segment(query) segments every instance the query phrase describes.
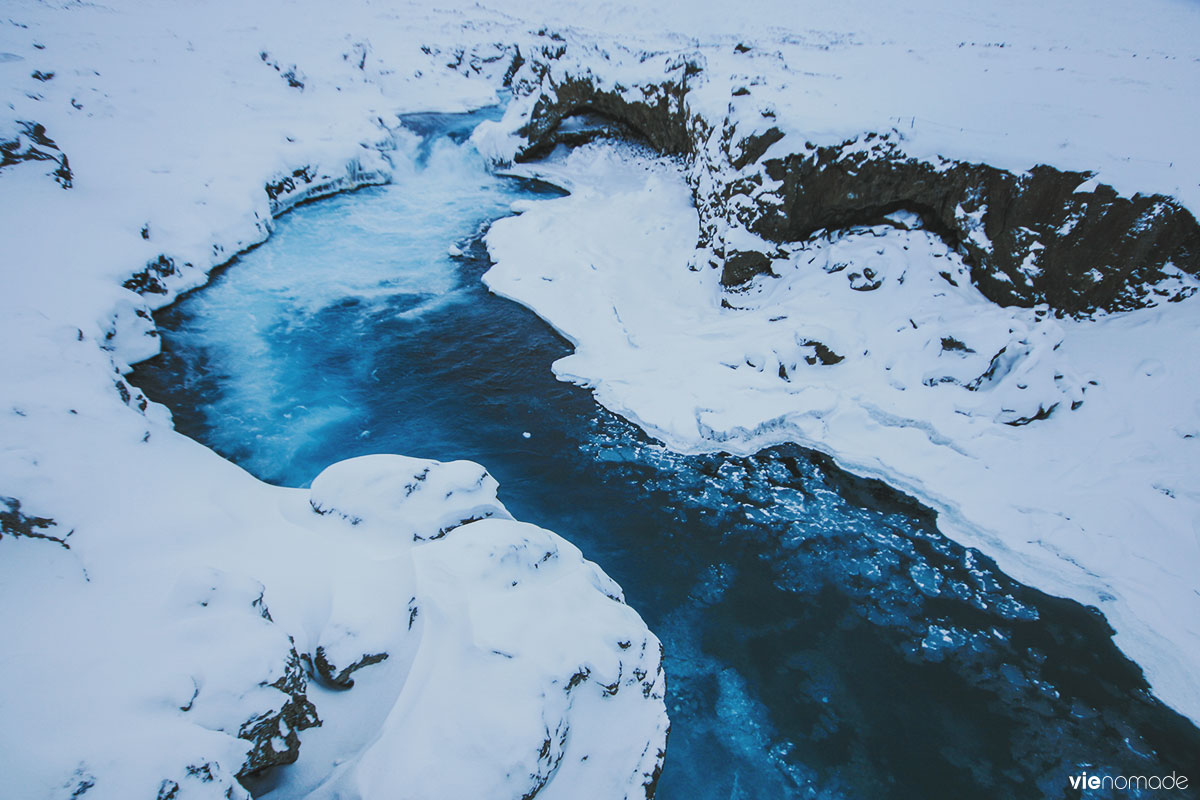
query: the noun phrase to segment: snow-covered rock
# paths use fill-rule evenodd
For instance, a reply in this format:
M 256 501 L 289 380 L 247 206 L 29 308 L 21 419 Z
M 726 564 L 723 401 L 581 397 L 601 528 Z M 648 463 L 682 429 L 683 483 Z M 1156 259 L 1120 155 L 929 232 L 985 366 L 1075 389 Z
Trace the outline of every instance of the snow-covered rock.
M 395 455 L 375 455 L 341 462 L 326 469 L 313 482 L 310 494 L 312 507 L 318 514 L 335 514 L 354 525 L 383 526 L 409 534 L 415 542 L 440 538 L 455 527 L 486 518 L 512 519 L 497 498 L 498 483 L 484 469 L 470 462 L 439 463 Z
M 660 644 L 623 600 L 620 589 L 574 547 L 551 532 L 512 519 L 496 499 L 496 483 L 482 468 L 468 462 L 441 463 L 379 454 L 332 465 L 315 480 L 308 500 L 315 514 L 327 516 L 344 548 L 369 553 L 382 581 L 339 590 L 350 591 L 355 603 L 338 604 L 321 634 L 315 664 L 329 684 L 348 685 L 321 664 L 329 653 L 350 667 L 389 660 L 391 700 L 362 746 L 342 749 L 318 768 L 309 763 L 288 779 L 280 794 L 413 798 L 501 796 L 642 797 L 652 794 L 665 747 L 666 723 Z M 627 738 L 612 726 L 618 719 L 643 733 Z M 354 726 L 360 718 L 344 713 L 338 724 Z
M 1160 698 L 1199 720 L 1200 598 L 1200 498 L 1185 486 L 1197 471 L 1195 349 L 1200 240 L 1197 154 L 1178 137 L 1200 121 L 1193 98 L 1200 74 L 1190 33 L 1200 29 L 1195 9 L 1158 7 L 1153 19 L 1134 19 L 1114 5 L 1055 4 L 1050 25 L 1026 26 L 1019 7 L 963 16 L 937 2 L 899 12 L 868 3 L 833 10 L 808 4 L 776 18 L 747 14 L 724 35 L 674 39 L 548 34 L 513 77 L 516 96 L 501 121 L 480 127 L 474 141 L 499 164 L 568 186 L 574 196 L 537 204 L 492 228 L 487 244 L 498 264 L 485 278 L 492 290 L 530 306 L 575 344 L 577 352 L 554 365 L 560 378 L 593 387 L 598 400 L 681 451 L 747 451 L 789 440 L 834 454 L 844 468 L 886 480 L 936 507 L 943 532 L 993 555 L 1009 575 L 1100 608 L 1118 631 L 1116 642 L 1143 667 Z M 575 116 L 600 112 L 651 148 L 649 153 L 587 145 L 568 155 Z M 774 35 L 760 27 L 769 19 L 802 19 L 805 29 Z M 689 30 L 719 29 L 699 10 L 685 17 Z

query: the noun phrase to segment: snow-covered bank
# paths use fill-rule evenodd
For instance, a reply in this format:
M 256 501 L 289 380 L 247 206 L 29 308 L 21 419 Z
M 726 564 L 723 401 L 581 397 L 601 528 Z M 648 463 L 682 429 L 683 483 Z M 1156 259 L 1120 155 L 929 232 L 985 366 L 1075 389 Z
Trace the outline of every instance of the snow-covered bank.
M 402 110 L 463 110 L 491 103 L 512 53 L 490 42 L 512 27 L 501 15 L 281 4 L 246 9 L 133 2 L 114 7 L 10 3 L 0 29 L 0 80 L 7 106 L 1 113 L 0 240 L 6 245 L 0 283 L 0 371 L 0 595 L 9 612 L 0 626 L 0 711 L 6 744 L 0 762 L 6 789 L 23 797 L 246 797 L 239 779 L 283 797 L 318 791 L 342 797 L 647 796 L 658 777 L 666 734 L 659 644 L 608 578 L 561 537 L 510 519 L 482 467 L 381 456 L 336 464 L 307 491 L 270 487 L 170 429 L 169 416 L 121 376 L 158 347 L 150 311 L 205 280 L 209 270 L 269 235 L 272 217 L 309 198 L 390 179 L 387 148 L 415 146 L 415 136 L 397 131 Z
M 960 257 L 926 231 L 905 229 L 908 217 L 896 215 L 891 226 L 864 227 L 797 244 L 772 265 L 779 277 L 760 277 L 744 292 L 726 293 L 713 270 L 688 271 L 697 236 L 696 212 L 679 164 L 628 148 L 594 144 L 526 169 L 573 187 L 571 197 L 528 204 L 521 215 L 495 224 L 486 239 L 497 264 L 484 278 L 492 290 L 532 307 L 574 343 L 577 351 L 553 366 L 560 378 L 594 387 L 596 398 L 681 451 L 749 451 L 791 440 L 829 452 L 850 470 L 885 479 L 937 507 L 943 532 L 992 555 L 1010 576 L 1100 608 L 1118 632 L 1116 642 L 1144 668 L 1159 697 L 1195 719 L 1200 712 L 1193 676 L 1200 661 L 1200 604 L 1195 575 L 1200 498 L 1193 485 L 1198 429 L 1194 354 L 1200 341 L 1195 300 L 1087 321 L 1054 318 L 1042 309 L 1001 308 L 973 288 Z

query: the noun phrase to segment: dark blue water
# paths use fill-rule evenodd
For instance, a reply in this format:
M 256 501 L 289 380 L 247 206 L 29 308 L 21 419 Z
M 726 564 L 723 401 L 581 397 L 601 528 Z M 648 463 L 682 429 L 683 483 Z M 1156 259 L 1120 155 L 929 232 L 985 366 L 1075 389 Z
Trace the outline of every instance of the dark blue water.
M 1192 798 L 1200 781 L 1200 731 L 1150 697 L 1139 669 L 1119 654 L 1099 613 L 1019 585 L 1000 573 L 989 559 L 938 535 L 933 512 L 880 483 L 851 477 L 817 454 L 781 446 L 750 457 L 674 455 L 595 404 L 587 391 L 554 381 L 548 366 L 570 348 L 528 310 L 487 294 L 478 279 L 489 263 L 479 235 L 516 200 L 555 195 L 550 188 L 489 175 L 463 138 L 479 117 L 428 116 L 408 120 L 425 138 L 421 147 L 397 153 L 397 183 L 325 200 L 284 216 L 270 242 L 230 263 L 208 286 L 156 315 L 163 334 L 164 354 L 138 368 L 133 381 L 175 412 L 176 427 L 270 482 L 302 487 L 333 461 L 373 452 L 479 461 L 500 480 L 502 498 L 516 517 L 556 530 L 602 565 L 664 642 L 673 728 L 658 796 L 664 800 L 723 798 L 1056 798 L 1082 796 L 1068 787 L 1069 774 L 1189 775 L 1190 790 L 1141 794 Z

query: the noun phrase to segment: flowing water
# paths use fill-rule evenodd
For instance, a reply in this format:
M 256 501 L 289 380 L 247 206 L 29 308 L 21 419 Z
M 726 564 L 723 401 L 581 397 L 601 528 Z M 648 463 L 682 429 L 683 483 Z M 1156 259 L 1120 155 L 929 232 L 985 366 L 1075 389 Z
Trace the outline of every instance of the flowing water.
M 163 355 L 137 368 L 133 381 L 174 411 L 176 427 L 269 482 L 302 487 L 331 462 L 375 451 L 482 462 L 499 481 L 502 499 L 516 517 L 560 532 L 615 578 L 665 646 L 672 734 L 658 796 L 664 800 L 720 798 L 1050 798 L 1082 796 L 1068 786 L 1070 775 L 1189 775 L 1186 792 L 1112 792 L 1112 797 L 1193 797 L 1200 782 L 1200 731 L 1148 695 L 1140 670 L 1119 654 L 1099 613 L 1015 583 L 984 556 L 941 537 L 932 512 L 879 482 L 850 477 L 818 454 L 780 446 L 749 457 L 675 455 L 596 405 L 587 391 L 554 380 L 549 365 L 570 347 L 532 313 L 485 291 L 478 280 L 489 263 L 479 235 L 516 200 L 557 195 L 553 188 L 491 175 L 464 139 L 480 116 L 410 116 L 406 125 L 423 137 L 419 147 L 398 154 L 395 183 L 309 204 L 280 219 L 273 238 L 217 273 L 210 284 L 156 315 L 163 334 Z

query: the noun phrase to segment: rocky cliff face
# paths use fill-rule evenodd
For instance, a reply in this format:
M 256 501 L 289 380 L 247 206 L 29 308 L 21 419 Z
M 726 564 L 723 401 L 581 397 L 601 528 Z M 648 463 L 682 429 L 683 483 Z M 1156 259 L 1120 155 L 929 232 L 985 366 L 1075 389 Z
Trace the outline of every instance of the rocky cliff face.
M 1200 229 L 1192 213 L 1169 196 L 1136 194 L 1128 198 L 1080 173 L 1038 164 L 1020 175 L 984 164 L 947 159 L 924 160 L 906 154 L 899 131 L 869 132 L 836 144 L 817 144 L 783 132 L 769 103 L 757 103 L 753 87 L 731 80 L 727 110 L 720 119 L 700 111 L 689 101 L 694 87 L 704 84 L 711 98 L 716 77 L 708 75 L 702 53 L 643 57 L 638 75 L 619 80 L 594 73 L 597 54 L 553 38 L 526 57 L 513 82 L 517 120 L 505 119 L 522 140 L 509 155 L 515 161 L 539 157 L 560 143 L 577 144 L 580 137 L 569 121 L 582 115 L 601 115 L 661 152 L 686 156 L 702 229 L 697 261 L 721 270 L 723 285 L 734 288 L 769 270 L 778 244 L 805 240 L 818 232 L 879 223 L 899 209 L 916 214 L 924 227 L 942 237 L 971 266 L 971 280 L 989 299 L 1002 305 L 1031 306 L 1042 304 L 1067 315 L 1126 310 L 1185 297 L 1190 290 L 1168 285 L 1177 270 L 1200 275 Z
M 772 242 L 804 240 L 818 230 L 878 222 L 896 209 L 917 212 L 924 224 L 961 253 L 972 269 L 970 278 L 989 299 L 1003 305 L 1031 306 L 1044 303 L 1065 313 L 1129 310 L 1145 303 L 1147 289 L 1167 278 L 1168 265 L 1200 273 L 1200 230 L 1192 214 L 1167 196 L 1120 197 L 1110 186 L 1089 184 L 1089 176 L 1040 165 L 1019 176 L 984 164 L 947 161 L 936 164 L 908 157 L 890 136 L 869 134 L 859 139 L 761 160 L 761 170 L 739 179 L 754 186 L 772 184 L 744 222 L 751 231 Z M 747 276 L 726 270 L 726 283 L 738 283 Z M 753 138 L 739 149 L 758 149 Z

